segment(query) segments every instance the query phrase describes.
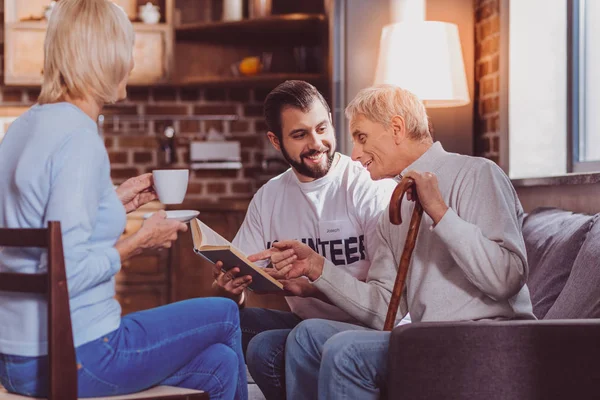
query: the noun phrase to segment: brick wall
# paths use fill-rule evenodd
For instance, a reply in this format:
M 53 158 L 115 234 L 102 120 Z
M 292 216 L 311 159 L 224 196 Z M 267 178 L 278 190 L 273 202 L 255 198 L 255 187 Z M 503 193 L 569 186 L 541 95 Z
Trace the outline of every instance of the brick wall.
M 261 181 L 261 166 L 266 128 L 262 118 L 262 103 L 268 91 L 261 89 L 233 88 L 149 88 L 129 87 L 126 101 L 106 108 L 106 119 L 102 130 L 112 166 L 112 176 L 116 183 L 125 178 L 161 167 L 162 156 L 159 147 L 159 139 L 167 126 L 174 126 L 176 134 L 177 162 L 169 167 L 187 168 L 189 164 L 189 143 L 193 140 L 203 140 L 211 128 L 226 135 L 228 139 L 241 142 L 241 152 L 243 166 L 242 170 L 200 170 L 191 172 L 187 199 L 218 200 L 225 198 L 250 198 Z M 176 116 L 230 114 L 238 115 L 238 119 L 234 121 L 206 121 L 169 119 L 163 120 L 146 120 L 142 117 L 139 122 L 125 122 L 114 119 L 114 115 L 136 115 L 141 116 L 168 115 Z
M 500 36 L 499 0 L 474 0 L 475 4 L 475 97 L 474 108 L 475 122 L 474 126 L 475 138 L 475 149 L 476 155 L 486 157 L 498 163 L 499 159 L 499 89 L 499 60 L 500 48 L 499 44 Z

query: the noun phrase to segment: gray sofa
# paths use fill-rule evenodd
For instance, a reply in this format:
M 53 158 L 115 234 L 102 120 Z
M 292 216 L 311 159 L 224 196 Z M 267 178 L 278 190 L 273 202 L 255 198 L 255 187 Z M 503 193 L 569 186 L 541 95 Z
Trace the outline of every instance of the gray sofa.
M 537 321 L 441 323 L 415 323 L 398 327 L 392 333 L 388 363 L 387 398 L 392 399 L 467 399 L 471 400 L 538 399 L 600 399 L 600 214 L 593 216 L 576 214 L 556 209 L 539 209 L 526 216 L 523 226 L 530 270 L 528 284 Z

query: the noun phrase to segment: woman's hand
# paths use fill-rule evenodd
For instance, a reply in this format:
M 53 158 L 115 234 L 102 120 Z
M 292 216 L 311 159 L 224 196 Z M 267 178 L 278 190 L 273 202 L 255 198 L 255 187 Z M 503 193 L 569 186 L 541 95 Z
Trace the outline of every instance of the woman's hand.
M 270 259 L 273 266 L 279 272 L 271 276 L 276 276 L 280 279 L 288 280 L 304 276 L 313 281 L 319 278 L 322 274 L 324 262 L 324 258 L 317 253 L 308 246 L 296 240 L 275 242 L 270 249 L 261 252 L 247 257 L 251 261 L 256 261 Z
M 120 185 L 116 190 L 118 196 L 124 206 L 127 213 L 137 210 L 141 206 L 158 198 L 153 188 L 153 180 L 151 172 L 129 179 Z
M 139 235 L 140 241 L 140 247 L 145 249 L 170 248 L 173 241 L 177 240 L 178 232 L 186 232 L 188 228 L 186 224 L 179 221 L 166 219 L 166 212 L 160 210 L 146 220 L 136 235 Z
M 115 245 L 115 247 L 119 253 L 122 261 L 141 253 L 144 249 L 170 248 L 173 241 L 177 239 L 178 232 L 183 232 L 187 231 L 187 225 L 176 220 L 170 220 L 166 219 L 166 213 L 162 210 L 153 215 L 145 221 L 141 228 L 134 234 L 128 237 L 120 239 Z

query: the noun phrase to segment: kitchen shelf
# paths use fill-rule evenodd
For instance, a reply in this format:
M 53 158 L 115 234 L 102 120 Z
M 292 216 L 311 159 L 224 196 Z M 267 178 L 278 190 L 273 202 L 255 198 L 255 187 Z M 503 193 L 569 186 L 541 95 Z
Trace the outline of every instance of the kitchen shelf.
M 269 74 L 262 74 L 254 76 L 247 76 L 239 77 L 227 76 L 221 77 L 217 76 L 201 77 L 186 77 L 174 83 L 175 85 L 180 86 L 259 86 L 270 87 L 288 80 L 302 80 L 315 83 L 326 82 L 327 79 L 325 75 L 319 74 L 285 73 L 271 73 Z
M 192 23 L 188 23 L 175 27 L 176 40 L 192 41 L 214 39 L 225 40 L 234 38 L 238 40 L 251 40 L 261 37 L 270 37 L 273 39 L 280 37 L 285 37 L 288 35 L 301 33 L 308 36 L 314 36 L 318 35 L 320 29 L 325 28 L 327 20 L 325 14 L 309 14 L 296 13 L 292 14 L 285 14 L 253 19 L 246 19 L 238 21 L 227 21 Z
M 17 87 L 40 87 L 42 79 L 42 71 L 44 63 L 44 46 L 46 31 L 48 25 L 46 20 L 23 20 L 25 21 L 6 22 L 4 29 L 5 36 L 4 47 L 4 84 Z M 136 34 L 136 41 L 133 52 L 136 66 L 129 78 L 129 84 L 133 86 L 145 86 L 168 83 L 172 67 L 172 51 L 173 43 L 171 26 L 165 23 L 149 24 L 134 22 L 133 24 Z M 5 0 L 7 6 L 9 0 Z
M 128 122 L 129 121 L 138 122 L 159 120 L 157 121 L 172 120 L 180 121 L 184 120 L 197 121 L 235 121 L 239 119 L 238 115 L 229 114 L 219 115 L 176 115 L 172 114 L 164 115 L 134 115 L 112 114 L 106 111 L 101 114 L 103 122 L 107 119 L 111 120 Z
M 46 29 L 48 25 L 46 20 L 43 19 L 39 20 L 30 19 L 32 20 L 24 20 L 13 22 L 8 22 L 5 24 L 11 28 L 23 28 Z M 135 30 L 164 30 L 169 28 L 169 25 L 165 23 L 150 24 L 146 24 L 142 22 L 131 21 Z

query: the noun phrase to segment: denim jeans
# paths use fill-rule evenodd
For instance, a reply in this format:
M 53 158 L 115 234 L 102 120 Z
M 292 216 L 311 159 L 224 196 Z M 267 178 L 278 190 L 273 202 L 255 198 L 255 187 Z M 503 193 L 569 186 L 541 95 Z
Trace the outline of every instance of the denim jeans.
M 122 319 L 118 329 L 93 341 L 80 346 L 76 350 L 78 373 L 78 392 L 80 397 L 93 397 L 125 394 L 140 391 L 156 385 L 167 385 L 207 391 L 212 399 L 247 399 L 247 381 L 241 343 L 238 307 L 233 301 L 222 298 L 197 298 L 126 315 Z M 0 355 L 0 383 L 9 391 L 31 396 L 42 397 L 47 395 L 48 373 L 47 356 L 31 357 Z
M 248 369 L 252 377 L 268 400 L 285 399 L 286 394 L 285 385 L 285 364 L 284 353 L 287 336 L 296 325 L 302 321 L 300 317 L 290 312 L 258 308 L 245 308 L 240 311 L 240 323 L 242 334 L 242 343 Z
M 389 346 L 390 332 L 384 332 L 346 323 L 317 319 L 302 321 L 290 334 L 286 346 L 286 383 L 289 400 L 306 399 L 359 399 L 363 400 L 378 399 L 380 394 L 380 387 L 384 384 L 387 368 L 386 360 Z

